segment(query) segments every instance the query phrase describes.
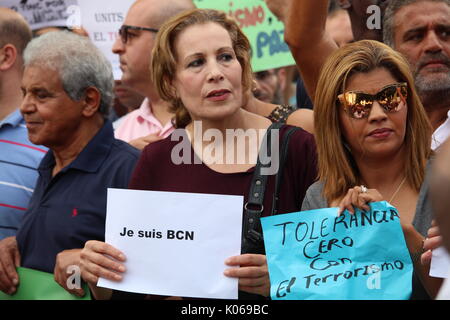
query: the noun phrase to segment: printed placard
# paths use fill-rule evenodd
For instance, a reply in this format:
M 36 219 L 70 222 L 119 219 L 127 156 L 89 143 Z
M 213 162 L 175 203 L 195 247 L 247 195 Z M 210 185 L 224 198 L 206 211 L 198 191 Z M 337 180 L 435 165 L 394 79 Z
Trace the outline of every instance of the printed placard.
M 238 283 L 237 278 L 226 277 L 223 273 L 226 268 L 225 260 L 232 256 L 240 255 L 242 226 L 243 196 L 130 190 L 108 189 L 106 228 L 105 241 L 123 252 L 127 259 L 125 263 L 126 271 L 121 282 L 110 281 L 102 278 L 98 281 L 99 286 L 125 291 L 170 296 L 231 299 L 238 299 Z

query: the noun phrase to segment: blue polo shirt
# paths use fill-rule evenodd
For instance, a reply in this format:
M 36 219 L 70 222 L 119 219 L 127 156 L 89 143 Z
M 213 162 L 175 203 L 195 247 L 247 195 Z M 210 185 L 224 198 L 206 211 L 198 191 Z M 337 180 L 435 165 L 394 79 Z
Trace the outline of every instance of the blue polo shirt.
M 47 151 L 47 147 L 37 146 L 31 143 L 28 139 L 28 133 L 23 118 L 17 109 L 0 122 L 0 240 L 6 237 L 15 235 L 26 210 L 35 186 L 38 175 L 37 167 Z
M 104 241 L 106 210 L 107 188 L 127 188 L 128 182 L 139 156 L 139 151 L 123 141 L 115 139 L 111 122 L 107 121 L 104 125 L 85 147 L 75 160 L 52 178 L 52 170 L 55 165 L 55 159 L 52 151 L 47 152 L 39 167 L 39 177 L 28 209 L 16 236 L 21 258 L 21 266 L 53 273 L 57 254 L 64 250 L 82 248 L 87 240 L 97 240 Z

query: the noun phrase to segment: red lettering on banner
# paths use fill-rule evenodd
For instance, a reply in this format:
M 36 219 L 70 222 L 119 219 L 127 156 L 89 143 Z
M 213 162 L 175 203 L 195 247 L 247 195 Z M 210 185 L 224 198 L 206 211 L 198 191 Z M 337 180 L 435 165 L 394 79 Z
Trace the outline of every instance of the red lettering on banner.
M 230 2 L 230 9 L 228 14 L 236 20 L 240 28 L 243 28 L 251 26 L 255 26 L 264 22 L 265 16 L 265 11 L 261 5 L 251 8 L 242 8 L 234 10 L 232 7 L 234 2 Z

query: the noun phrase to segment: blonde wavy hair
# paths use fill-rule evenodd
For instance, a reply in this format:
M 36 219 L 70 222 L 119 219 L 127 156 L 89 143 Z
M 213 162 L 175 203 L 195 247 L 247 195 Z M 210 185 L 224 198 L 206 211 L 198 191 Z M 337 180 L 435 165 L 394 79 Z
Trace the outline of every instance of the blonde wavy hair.
M 319 180 L 324 182 L 323 195 L 329 203 L 344 196 L 348 189 L 361 184 L 359 171 L 351 153 L 345 146 L 345 139 L 342 133 L 339 117 L 340 104 L 337 100 L 337 96 L 345 91 L 347 80 L 357 73 L 367 73 L 378 68 L 386 68 L 398 82 L 406 82 L 408 86 L 406 132 L 404 141 L 406 153 L 405 171 L 407 182 L 418 191 L 424 179 L 426 163 L 432 152 L 430 147 L 432 130 L 426 113 L 415 89 L 413 77 L 406 59 L 399 53 L 382 43 L 370 40 L 363 40 L 343 46 L 332 54 L 322 68 L 316 91 L 314 113 L 315 137 L 317 145 L 319 173 Z
M 175 16 L 163 24 L 160 28 L 156 38 L 154 47 L 152 51 L 151 68 L 152 80 L 161 98 L 171 104 L 171 111 L 175 114 L 174 125 L 178 128 L 183 128 L 191 122 L 190 116 L 182 101 L 177 95 L 171 83 L 175 79 L 177 63 L 176 54 L 176 49 L 174 45 L 176 38 L 182 31 L 191 26 L 201 24 L 214 23 L 218 24 L 228 31 L 230 36 L 236 57 L 242 68 L 242 82 L 244 97 L 246 92 L 251 88 L 253 78 L 250 60 L 250 44 L 247 38 L 241 30 L 235 20 L 228 16 L 223 12 L 217 10 L 207 9 L 192 9 L 179 14 Z

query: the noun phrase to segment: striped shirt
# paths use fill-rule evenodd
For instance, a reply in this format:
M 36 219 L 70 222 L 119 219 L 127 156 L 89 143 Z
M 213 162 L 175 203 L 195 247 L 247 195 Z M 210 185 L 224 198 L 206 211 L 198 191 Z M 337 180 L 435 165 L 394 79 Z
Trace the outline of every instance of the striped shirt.
M 42 146 L 37 146 L 31 143 L 28 139 L 28 135 L 24 120 L 19 111 L 17 110 L 0 122 L 0 240 L 6 237 L 15 235 L 21 220 L 26 209 L 38 177 L 38 173 L 37 169 L 42 158 L 46 154 L 47 148 Z

